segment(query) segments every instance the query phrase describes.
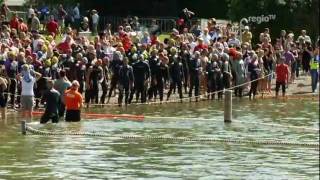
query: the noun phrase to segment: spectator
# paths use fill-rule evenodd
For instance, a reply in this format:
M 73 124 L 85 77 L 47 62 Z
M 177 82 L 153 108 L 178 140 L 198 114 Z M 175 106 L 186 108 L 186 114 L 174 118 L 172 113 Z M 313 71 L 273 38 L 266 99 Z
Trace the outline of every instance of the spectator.
M 81 21 L 80 8 L 79 10 L 80 6 L 80 3 L 77 3 L 75 7 L 73 9 L 73 15 L 74 23 L 73 27 L 77 29 L 79 29 Z
M 53 15 L 51 15 L 50 18 L 49 22 L 47 24 L 47 29 L 48 33 L 54 37 L 55 38 L 58 33 L 59 27 L 58 23 L 56 22 Z
M 58 15 L 57 13 L 58 18 L 58 22 L 60 29 L 61 30 L 63 30 L 64 29 L 65 19 L 67 15 L 67 13 L 62 4 L 60 4 L 58 10 Z
M 14 12 L 12 17 L 10 21 L 10 28 L 13 29 L 18 29 L 19 25 L 18 17 L 16 12 Z
M 242 34 L 242 43 L 248 42 L 247 43 L 251 44 L 252 36 L 252 34 L 249 30 L 249 26 L 245 26 L 244 28 L 244 32 Z
M 27 22 L 27 24 L 29 28 L 31 28 L 32 18 L 32 14 L 35 14 L 35 10 L 33 8 L 31 4 L 30 6 L 27 13 L 27 19 L 28 17 Z
M 28 28 L 27 24 L 25 24 L 22 18 L 19 18 L 18 22 L 19 21 L 18 31 L 21 33 L 22 32 L 27 33 L 28 32 Z
M 6 20 L 8 16 L 8 14 L 10 11 L 10 10 L 7 5 L 8 4 L 3 3 L 1 6 L 1 16 L 2 14 L 5 18 Z
M 231 47 L 240 47 L 241 44 L 239 39 L 236 38 L 236 35 L 233 31 L 231 34 L 230 32 L 230 37 L 228 41 L 228 46 Z
M 278 97 L 278 92 L 279 94 L 280 85 L 282 88 L 282 96 L 285 97 L 286 85 L 288 82 L 289 78 L 289 74 L 288 65 L 284 63 L 285 59 L 286 58 L 282 57 L 281 58 L 279 62 L 280 64 L 277 65 L 276 70 L 276 97 Z
M 40 28 L 40 22 L 36 14 L 35 13 L 31 15 L 32 19 L 31 24 L 31 29 L 30 27 L 31 31 L 35 31 L 38 32 Z
M 98 30 L 99 20 L 99 16 L 97 11 L 96 10 L 92 10 L 92 17 L 91 15 L 92 21 L 92 34 L 95 35 L 97 34 Z
M 301 33 L 302 34 L 298 37 L 298 41 L 302 41 L 312 43 L 311 40 L 311 39 L 307 34 L 306 30 L 302 30 Z

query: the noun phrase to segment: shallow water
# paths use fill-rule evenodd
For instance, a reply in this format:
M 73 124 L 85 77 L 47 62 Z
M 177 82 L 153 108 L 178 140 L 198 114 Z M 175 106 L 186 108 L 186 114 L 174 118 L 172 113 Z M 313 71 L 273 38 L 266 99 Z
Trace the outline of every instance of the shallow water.
M 0 179 L 155 179 L 277 179 L 319 179 L 319 151 L 311 148 L 292 146 L 209 143 L 192 142 L 182 142 L 177 143 L 149 141 L 124 140 L 102 137 L 54 136 L 20 135 L 19 118 L 15 112 L 7 122 L 0 121 Z M 223 124 L 223 103 L 217 101 L 186 104 L 169 104 L 161 106 L 140 106 L 127 108 L 108 107 L 103 110 L 99 109 L 91 109 L 91 112 L 102 113 L 123 113 L 150 116 L 154 118 L 147 118 L 142 122 L 119 120 L 85 120 L 80 123 L 60 123 L 56 125 L 49 124 L 44 126 L 31 122 L 32 127 L 48 131 L 70 131 L 98 132 L 113 135 L 139 135 L 183 137 L 203 137 L 232 139 L 236 138 L 255 139 L 276 139 L 309 142 L 319 142 L 319 132 L 235 122 L 237 121 L 269 123 L 314 128 L 319 128 L 319 103 L 315 101 L 293 101 L 258 100 L 250 102 L 246 100 L 234 100 L 233 113 L 235 123 Z M 165 117 L 182 117 L 175 119 L 160 118 Z M 187 119 L 187 117 L 198 117 L 202 119 Z

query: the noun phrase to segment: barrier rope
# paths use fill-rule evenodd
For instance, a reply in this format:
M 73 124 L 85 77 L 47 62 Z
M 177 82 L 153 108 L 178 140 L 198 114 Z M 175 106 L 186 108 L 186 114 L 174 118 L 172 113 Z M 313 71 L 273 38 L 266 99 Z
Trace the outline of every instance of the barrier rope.
M 241 144 L 264 145 L 270 145 L 293 146 L 297 146 L 302 147 L 315 148 L 319 149 L 320 146 L 319 143 L 301 142 L 288 141 L 272 140 L 249 140 L 240 138 L 232 139 L 227 139 L 205 138 L 198 138 L 178 137 L 156 136 L 140 136 L 118 135 L 118 136 L 101 133 L 87 132 L 50 132 L 37 130 L 27 126 L 26 131 L 31 133 L 35 135 L 54 136 L 84 136 L 103 137 L 119 139 L 130 140 L 148 141 L 163 142 L 169 143 L 186 142 L 209 143 L 216 143 L 237 144 Z
M 277 124 L 266 123 L 256 122 L 252 122 L 236 120 L 233 120 L 232 123 L 252 124 L 257 125 L 261 125 L 274 127 L 285 128 L 291 129 L 304 130 L 311 131 L 320 132 L 320 129 L 313 128 L 307 127 L 292 126 Z M 221 120 L 217 119 L 196 118 L 184 117 L 166 117 L 148 116 L 144 116 L 144 118 L 149 119 L 182 119 L 196 121 L 217 121 L 221 122 Z

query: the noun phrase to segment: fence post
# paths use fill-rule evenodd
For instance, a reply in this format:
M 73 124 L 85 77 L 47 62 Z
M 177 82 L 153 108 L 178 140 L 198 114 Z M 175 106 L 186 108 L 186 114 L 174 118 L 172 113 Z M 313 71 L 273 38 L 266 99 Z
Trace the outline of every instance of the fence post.
M 24 135 L 26 135 L 26 122 L 27 121 L 23 120 L 21 122 L 21 133 Z
M 232 90 L 226 90 L 225 93 L 224 111 L 224 122 L 227 123 L 231 123 L 232 119 Z

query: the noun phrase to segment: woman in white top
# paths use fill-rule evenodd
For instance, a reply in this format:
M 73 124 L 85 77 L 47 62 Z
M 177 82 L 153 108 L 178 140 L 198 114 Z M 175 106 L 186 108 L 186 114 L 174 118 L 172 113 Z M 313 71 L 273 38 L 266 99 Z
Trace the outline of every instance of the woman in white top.
M 26 64 L 22 66 L 22 72 L 17 77 L 21 82 L 22 87 L 21 96 L 21 102 L 23 114 L 23 118 L 32 118 L 32 112 L 34 97 L 34 93 L 33 88 L 34 90 L 34 85 L 36 82 L 41 76 L 41 74 L 30 70 L 30 66 Z

